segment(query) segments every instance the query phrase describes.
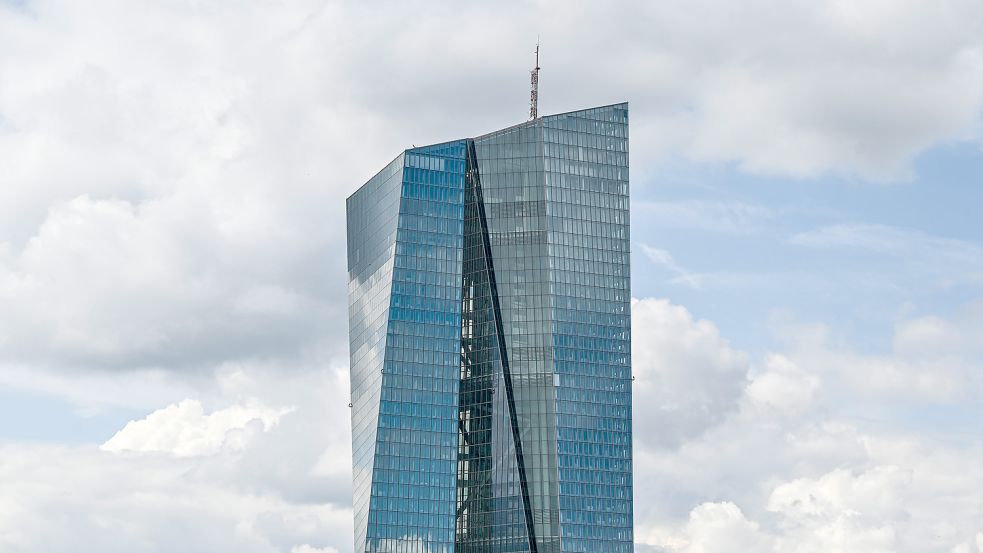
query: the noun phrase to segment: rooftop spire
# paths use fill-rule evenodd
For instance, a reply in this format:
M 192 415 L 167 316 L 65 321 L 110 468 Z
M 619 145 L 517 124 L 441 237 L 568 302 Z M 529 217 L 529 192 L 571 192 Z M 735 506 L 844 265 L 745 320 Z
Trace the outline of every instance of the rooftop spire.
M 536 63 L 531 72 L 530 110 L 529 115 L 530 120 L 535 120 L 538 116 L 538 88 L 539 72 L 540 68 L 539 63 L 539 42 L 537 39 L 536 51 L 535 49 L 536 59 Z

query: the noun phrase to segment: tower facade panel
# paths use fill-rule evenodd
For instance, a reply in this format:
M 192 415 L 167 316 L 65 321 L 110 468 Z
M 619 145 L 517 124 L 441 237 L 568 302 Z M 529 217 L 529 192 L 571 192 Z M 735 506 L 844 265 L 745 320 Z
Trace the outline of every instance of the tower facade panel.
M 476 138 L 408 150 L 348 199 L 355 526 L 356 552 L 628 552 L 632 550 L 632 485 L 627 103 L 541 118 Z

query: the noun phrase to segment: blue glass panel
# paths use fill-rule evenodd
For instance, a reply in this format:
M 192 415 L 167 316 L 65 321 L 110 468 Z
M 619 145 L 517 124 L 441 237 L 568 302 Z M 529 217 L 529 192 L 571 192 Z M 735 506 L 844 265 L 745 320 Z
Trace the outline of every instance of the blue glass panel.
M 632 551 L 632 483 L 627 104 L 619 104 L 538 119 L 474 139 L 409 149 L 348 201 L 356 545 L 359 552 L 612 552 Z

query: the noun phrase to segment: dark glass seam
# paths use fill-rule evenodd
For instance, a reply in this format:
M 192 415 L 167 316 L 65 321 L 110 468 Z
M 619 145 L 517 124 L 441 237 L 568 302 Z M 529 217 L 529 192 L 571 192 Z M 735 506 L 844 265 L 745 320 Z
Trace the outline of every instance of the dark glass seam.
M 509 410 L 510 422 L 515 448 L 517 465 L 519 472 L 520 486 L 529 541 L 530 553 L 538 553 L 532 513 L 515 404 L 510 367 L 504 337 L 504 332 L 487 223 L 482 194 L 474 140 L 470 138 L 467 142 L 467 174 L 478 212 L 483 247 L 488 275 L 498 342 Z

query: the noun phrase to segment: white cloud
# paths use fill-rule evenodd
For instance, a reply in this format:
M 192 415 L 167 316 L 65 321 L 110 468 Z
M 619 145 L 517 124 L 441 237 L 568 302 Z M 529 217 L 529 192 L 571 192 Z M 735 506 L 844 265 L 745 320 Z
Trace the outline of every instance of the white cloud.
M 950 0 L 930 6 L 913 1 L 851 5 L 836 1 L 717 5 L 711 2 L 623 2 L 616 8 L 588 3 L 479 5 L 392 3 L 380 9 L 353 2 L 146 4 L 89 3 L 86 8 L 58 0 L 0 11 L 6 47 L 0 50 L 0 155 L 6 162 L 0 204 L 0 360 L 73 368 L 192 368 L 313 348 L 320 339 L 343 351 L 344 296 L 342 198 L 406 145 L 480 133 L 523 118 L 529 47 L 537 33 L 543 34 L 543 109 L 550 112 L 628 97 L 633 108 L 634 170 L 648 172 L 661 154 L 736 161 L 748 169 L 808 176 L 829 170 L 880 176 L 901 172 L 912 155 L 941 141 L 972 137 L 983 100 L 980 33 L 967 23 L 980 8 L 971 0 Z M 766 212 L 744 204 L 695 206 L 682 203 L 666 208 L 677 216 L 708 208 L 720 228 L 739 228 Z M 677 265 L 679 281 L 694 287 L 699 279 Z M 582 28 L 590 28 L 597 42 L 583 40 Z M 196 31 L 159 34 L 161 27 Z M 402 22 L 415 16 L 421 25 L 407 28 Z M 457 78 L 448 80 L 445 67 L 456 67 Z
M 843 552 L 944 553 L 972 548 L 983 512 L 979 490 L 983 488 L 983 456 L 973 430 L 909 423 L 908 417 L 937 416 L 931 410 L 919 411 L 919 401 L 941 402 L 935 388 L 920 388 L 916 373 L 935 374 L 944 368 L 925 364 L 942 353 L 964 364 L 937 377 L 952 382 L 944 389 L 965 391 L 940 403 L 964 424 L 978 412 L 972 391 L 978 389 L 978 343 L 966 337 L 977 334 L 979 307 L 971 303 L 952 318 L 933 316 L 907 318 L 897 322 L 894 350 L 879 353 L 851 351 L 839 340 L 834 348 L 826 327 L 786 328 L 796 338 L 787 352 L 766 354 L 759 365 L 754 363 L 737 408 L 696 434 L 691 434 L 673 449 L 649 449 L 646 444 L 662 439 L 663 428 L 644 409 L 649 396 L 636 390 L 636 437 L 635 466 L 636 478 L 636 533 L 640 551 L 672 553 L 740 549 L 787 553 Z M 887 389 L 875 364 L 901 368 L 903 388 Z
M 699 506 L 690 513 L 689 519 L 684 529 L 684 546 L 672 549 L 681 553 L 766 553 L 773 551 L 769 537 L 760 532 L 758 525 L 746 519 L 740 509 L 732 503 L 706 503 Z
M 857 352 L 840 344 L 837 337 L 830 337 L 826 327 L 794 330 L 794 324 L 782 322 L 783 332 L 789 332 L 786 356 L 808 373 L 823 379 L 837 399 L 882 407 L 890 403 L 929 404 L 956 406 L 973 402 L 983 388 L 983 378 L 980 371 L 983 366 L 983 351 L 977 338 L 983 325 L 983 312 L 975 305 L 961 310 L 951 321 L 933 315 L 900 319 L 895 325 L 892 348 L 887 352 Z
M 0 364 L 0 386 L 7 390 L 54 396 L 65 400 L 78 407 L 81 413 L 93 414 L 120 407 L 135 410 L 152 409 L 164 404 L 181 400 L 198 391 L 199 379 L 164 369 L 146 369 L 123 372 L 90 370 L 65 371 L 24 364 Z
M 130 422 L 100 447 L 105 451 L 167 452 L 179 457 L 209 455 L 225 450 L 232 451 L 241 451 L 256 433 L 268 431 L 285 415 L 292 412 L 294 408 L 272 408 L 255 401 L 242 405 L 234 405 L 205 415 L 200 400 L 186 399 L 178 403 L 153 412 L 143 419 Z
M 244 229 L 217 227 L 227 223 L 193 205 L 194 199 L 166 198 L 138 204 L 116 199 L 98 200 L 83 196 L 52 207 L 37 233 L 9 263 L 0 263 L 0 305 L 8 316 L 0 320 L 0 354 L 35 363 L 85 365 L 103 368 L 141 368 L 194 366 L 229 357 L 258 355 L 270 350 L 293 349 L 314 341 L 314 331 L 333 319 L 315 316 L 331 311 L 301 280 L 285 280 L 285 272 L 301 261 L 297 256 L 311 246 L 299 233 L 270 214 L 252 218 L 248 225 L 271 226 L 270 236 L 253 239 Z M 278 244 L 308 244 L 298 248 Z
M 874 468 L 856 476 L 844 470 L 836 470 L 817 479 L 800 479 L 780 485 L 772 492 L 767 505 L 768 510 L 782 514 L 785 534 L 780 550 L 797 552 L 816 551 L 847 551 L 889 553 L 897 550 L 895 523 L 907 518 L 905 490 L 910 485 L 911 473 L 892 466 Z
M 721 337 L 715 325 L 707 320 L 695 320 L 685 308 L 659 299 L 648 298 L 632 301 L 634 393 L 634 413 L 637 420 L 645 421 L 646 430 L 637 434 L 637 441 L 644 445 L 676 445 L 682 440 L 693 437 L 721 421 L 729 412 L 737 409 L 749 369 L 747 355 L 733 349 Z
M 290 553 L 339 553 L 336 549 L 330 547 L 322 548 L 316 548 L 306 544 L 302 545 L 296 546 L 291 549 Z
M 206 414 L 197 402 L 184 402 L 157 410 L 143 419 L 131 422 L 108 441 L 102 448 L 125 454 L 130 450 L 141 452 L 164 452 L 168 455 L 126 454 L 131 457 L 200 459 L 199 472 L 231 487 L 275 493 L 287 500 L 300 503 L 329 503 L 347 508 L 351 500 L 351 449 L 348 368 L 326 370 L 316 367 L 289 369 L 278 365 L 240 364 L 219 369 L 210 384 L 206 381 L 198 383 L 203 404 L 228 406 Z
M 902 320 L 896 323 L 893 344 L 894 350 L 900 355 L 920 360 L 937 359 L 950 359 L 960 356 L 967 360 L 983 355 L 983 344 L 977 338 L 983 330 L 983 304 L 971 304 L 958 312 L 951 320 L 935 315 L 920 316 Z
M 808 373 L 797 366 L 787 358 L 779 354 L 769 354 L 765 361 L 765 370 L 759 374 L 754 375 L 746 390 L 747 397 L 755 406 L 773 409 L 786 416 L 801 413 L 811 408 L 819 391 L 820 379 L 816 375 Z
M 904 430 L 858 428 L 858 421 L 839 421 L 829 407 L 827 381 L 797 354 L 771 354 L 753 371 L 746 355 L 729 347 L 711 322 L 694 320 L 685 309 L 654 298 L 634 302 L 636 337 L 636 509 L 639 550 L 684 553 L 736 550 L 805 553 L 850 549 L 852 543 L 871 551 L 946 553 L 975 539 L 981 515 L 978 490 L 983 488 L 983 455 L 969 443 L 950 443 Z M 316 549 L 350 550 L 350 458 L 345 370 L 284 372 L 281 367 L 231 363 L 218 370 L 207 404 L 235 406 L 212 413 L 170 405 L 141 419 L 143 430 L 131 433 L 140 448 L 171 451 L 183 444 L 214 452 L 222 429 L 256 425 L 252 438 L 234 444 L 233 455 L 121 455 L 92 448 L 7 447 L 0 461 L 0 549 L 15 551 L 70 551 L 82 542 L 107 551 L 162 551 L 174 548 L 172 527 L 182 527 L 179 536 L 192 552 L 230 542 L 243 551 L 285 552 L 309 544 Z M 932 348 L 948 342 L 915 323 L 910 344 Z M 44 534 L 47 521 L 71 518 L 72 542 Z M 289 404 L 298 410 L 285 417 L 267 406 Z M 953 320 L 929 318 L 934 328 L 952 328 Z M 99 538 L 106 528 L 113 528 L 117 542 L 107 543 Z M 85 481 L 61 484 L 55 473 Z M 278 420 L 264 431 L 263 418 Z M 674 409 L 658 410 L 657 402 Z M 72 502 L 60 497 L 71 492 Z
M 976 133 L 982 88 L 978 68 L 983 61 L 975 26 L 952 14 L 978 13 L 978 4 L 961 1 L 930 4 L 915 1 L 850 3 L 841 1 L 740 3 L 723 5 L 708 1 L 647 4 L 632 11 L 633 29 L 649 29 L 651 49 L 636 44 L 628 57 L 634 68 L 623 80 L 643 83 L 655 89 L 663 102 L 676 101 L 691 108 L 685 116 L 662 107 L 663 121 L 649 132 L 690 137 L 689 154 L 706 159 L 735 160 L 748 170 L 806 175 L 832 169 L 876 177 L 896 176 L 911 155 L 943 136 L 962 138 Z M 613 52 L 620 43 L 607 47 Z
M 212 477 L 211 470 L 203 470 L 202 462 L 218 464 L 212 470 L 237 470 L 220 457 L 188 458 L 122 456 L 96 449 L 22 445 L 0 447 L 0 482 L 5 490 L 0 499 L 0 550 L 13 553 L 41 551 L 62 552 L 93 550 L 109 553 L 159 552 L 168 551 L 209 552 L 231 550 L 253 553 L 284 553 L 295 544 L 329 541 L 338 550 L 348 550 L 351 509 L 323 504 L 286 501 L 274 493 L 255 491 L 255 487 L 237 487 Z
M 485 132 L 524 119 L 530 47 L 537 33 L 543 34 L 542 111 L 547 113 L 624 99 L 632 101 L 633 183 L 667 157 L 734 163 L 745 171 L 805 177 L 831 172 L 876 179 L 904 178 L 914 156 L 940 143 L 978 139 L 983 92 L 983 36 L 977 27 L 983 5 L 974 0 L 682 2 L 486 4 L 269 2 L 121 3 L 50 0 L 0 7 L 0 160 L 0 386 L 61 396 L 89 410 L 121 405 L 152 412 L 107 441 L 107 448 L 170 452 L 164 455 L 122 454 L 90 447 L 0 445 L 0 549 L 7 551 L 218 551 L 309 553 L 351 549 L 350 458 L 346 380 L 326 367 L 345 357 L 345 303 L 342 198 L 405 146 Z M 758 363 L 723 339 L 715 325 L 663 300 L 647 299 L 634 304 L 638 535 L 666 551 L 742 550 L 834 551 L 848 543 L 906 553 L 982 549 L 980 452 L 974 441 L 937 423 L 932 436 L 910 427 L 921 412 L 871 413 L 860 408 L 932 403 L 969 409 L 981 390 L 977 315 L 909 317 L 898 322 L 890 352 L 858 352 L 832 338 L 798 342 Z M 802 246 L 894 258 L 947 284 L 981 280 L 979 245 L 880 225 L 828 226 L 792 239 Z M 776 213 L 750 205 L 678 203 L 654 207 L 659 216 L 713 231 L 741 232 Z M 663 250 L 651 255 L 691 285 L 702 282 Z M 272 406 L 296 405 L 288 417 Z
M 939 265 L 949 266 L 952 262 L 961 267 L 966 266 L 974 267 L 978 270 L 983 269 L 983 249 L 978 244 L 961 240 L 934 236 L 917 230 L 878 224 L 837 224 L 794 235 L 789 242 L 799 245 L 820 248 L 849 248 L 881 254 L 903 257 L 916 256 L 920 262 L 927 256 L 944 262 Z
M 253 553 L 286 553 L 305 546 L 319 552 L 350 551 L 352 540 L 350 445 L 347 400 L 347 371 L 310 369 L 290 372 L 281 366 L 238 365 L 222 368 L 209 384 L 203 379 L 198 385 L 205 403 L 230 406 L 207 413 L 196 400 L 161 408 L 126 426 L 102 448 L 4 444 L 0 449 L 0 551 L 17 553 L 95 550 L 113 553 L 181 551 L 200 552 L 232 549 Z M 296 407 L 288 416 L 281 407 L 289 401 Z M 321 459 L 331 457 L 344 460 L 327 464 Z M 51 523 L 59 525 L 59 532 L 51 532 Z
M 701 283 L 699 277 L 691 273 L 676 262 L 668 251 L 639 242 L 638 245 L 646 257 L 654 264 L 664 267 L 676 275 L 672 282 L 679 282 L 693 289 L 701 289 Z
M 682 201 L 659 201 L 633 202 L 632 207 L 633 211 L 661 226 L 688 228 L 738 234 L 746 234 L 759 230 L 763 222 L 774 219 L 778 214 L 775 210 L 764 205 L 741 202 L 732 202 L 697 200 L 686 200 Z
M 875 289 L 895 288 L 904 293 L 914 286 L 923 287 L 926 281 L 938 289 L 945 290 L 967 285 L 975 287 L 983 283 L 983 248 L 976 242 L 937 236 L 913 229 L 877 224 L 834 224 L 794 235 L 788 240 L 791 244 L 840 254 L 840 263 L 849 267 L 851 261 L 861 261 L 851 275 L 850 283 L 866 282 Z M 869 269 L 881 263 L 892 264 L 889 270 L 871 274 Z M 867 273 L 856 274 L 858 270 Z M 851 258 L 851 254 L 861 254 Z
M 659 523 L 639 523 L 637 532 L 639 541 L 656 551 L 671 553 L 758 551 L 775 553 L 854 552 L 909 553 L 962 551 L 970 546 L 965 537 L 974 535 L 981 510 L 974 487 L 983 475 L 978 462 L 979 451 L 943 448 L 945 453 L 928 451 L 934 446 L 918 445 L 901 454 L 896 450 L 903 442 L 867 435 L 868 450 L 864 463 L 854 470 L 836 468 L 816 476 L 781 480 L 769 485 L 769 479 L 753 479 L 754 485 L 765 487 L 766 494 L 750 493 L 743 500 L 754 516 L 732 502 L 703 502 L 693 508 L 686 517 L 673 524 L 666 524 L 667 516 Z M 963 482 L 962 490 L 937 482 L 937 471 L 958 470 L 959 474 L 945 477 L 952 483 Z M 773 442 L 770 455 L 784 455 L 797 448 L 795 443 Z M 886 455 L 906 466 L 878 464 L 878 459 Z M 733 454 L 724 448 L 725 462 L 735 462 Z M 736 473 L 743 472 L 739 462 L 731 469 Z M 807 456 L 807 451 L 798 451 L 795 456 Z

